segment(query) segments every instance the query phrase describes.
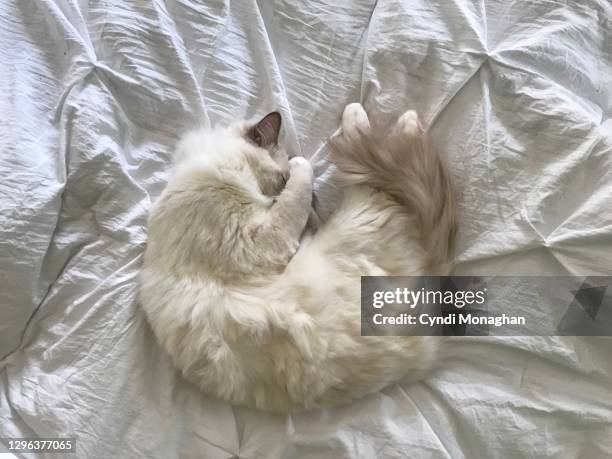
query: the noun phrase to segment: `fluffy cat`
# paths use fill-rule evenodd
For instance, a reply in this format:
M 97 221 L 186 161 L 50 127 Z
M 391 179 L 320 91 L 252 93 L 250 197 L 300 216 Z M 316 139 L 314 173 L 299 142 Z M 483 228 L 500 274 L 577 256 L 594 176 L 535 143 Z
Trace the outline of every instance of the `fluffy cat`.
M 345 195 L 339 207 L 316 232 L 304 232 L 311 208 L 313 172 L 309 162 L 300 156 L 288 159 L 277 143 L 282 118 L 274 111 L 254 126 L 239 124 L 191 133 L 178 145 L 172 177 L 152 211 L 149 224 L 149 236 L 141 276 L 140 300 L 155 334 L 185 377 L 207 393 L 235 404 L 276 411 L 318 407 L 354 400 L 400 380 L 413 380 L 425 375 L 435 361 L 438 345 L 435 337 L 360 337 L 360 275 L 446 274 L 449 270 L 457 220 L 451 182 L 444 163 L 423 134 L 414 111 L 408 111 L 387 131 L 376 136 L 360 104 L 349 104 L 342 117 L 342 133 L 332 140 L 332 158 Z

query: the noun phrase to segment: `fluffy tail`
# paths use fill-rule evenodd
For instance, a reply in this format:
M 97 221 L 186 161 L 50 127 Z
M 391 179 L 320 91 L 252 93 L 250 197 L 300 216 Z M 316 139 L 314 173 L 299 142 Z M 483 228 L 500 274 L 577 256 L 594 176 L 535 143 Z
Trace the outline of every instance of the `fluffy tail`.
M 459 219 L 455 193 L 450 172 L 443 157 L 436 151 L 427 135 L 415 128 L 411 130 L 400 122 L 391 129 L 380 133 L 378 129 L 361 127 L 357 128 L 331 139 L 331 161 L 337 166 L 341 179 L 348 185 L 364 184 L 387 193 L 404 206 L 416 217 L 419 228 L 422 245 L 428 256 L 427 273 L 443 275 L 450 269 Z

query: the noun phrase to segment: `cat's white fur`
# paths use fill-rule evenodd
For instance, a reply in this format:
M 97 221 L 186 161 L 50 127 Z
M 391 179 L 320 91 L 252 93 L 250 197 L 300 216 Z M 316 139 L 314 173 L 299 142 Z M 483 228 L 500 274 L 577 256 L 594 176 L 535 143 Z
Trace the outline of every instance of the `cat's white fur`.
M 140 301 L 156 335 L 184 376 L 209 394 L 236 404 L 277 411 L 348 402 L 403 379 L 415 379 L 426 373 L 434 362 L 438 346 L 435 337 L 360 337 L 360 275 L 416 275 L 424 273 L 428 261 L 417 219 L 407 206 L 385 192 L 361 183 L 345 187 L 343 203 L 315 234 L 303 234 L 311 206 L 313 173 L 308 160 L 298 157 L 283 161 L 282 150 L 261 148 L 246 139 L 247 126 L 240 124 L 224 128 L 198 131 L 187 136 L 178 147 L 172 177 L 151 213 L 149 237 L 141 277 Z M 343 137 L 355 139 L 369 129 L 368 116 L 358 103 L 346 107 L 342 122 Z M 412 138 L 420 134 L 416 112 L 406 112 L 394 127 L 396 135 Z

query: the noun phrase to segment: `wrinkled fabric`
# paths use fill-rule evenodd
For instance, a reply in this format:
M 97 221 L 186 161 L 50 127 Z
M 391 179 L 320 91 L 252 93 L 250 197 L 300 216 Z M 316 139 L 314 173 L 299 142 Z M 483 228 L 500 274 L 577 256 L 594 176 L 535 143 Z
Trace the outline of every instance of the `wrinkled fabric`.
M 328 181 L 325 140 L 336 129 L 344 105 L 360 100 L 371 114 L 384 119 L 415 108 L 452 164 L 460 190 L 463 217 L 458 250 L 458 274 L 611 274 L 612 265 L 612 5 L 606 0 L 563 2 L 382 0 L 158 1 L 11 0 L 0 3 L 0 114 L 0 359 L 0 436 L 75 436 L 79 457 L 326 458 L 612 457 L 612 341 L 602 338 L 457 338 L 450 342 L 440 369 L 422 383 L 392 387 L 346 407 L 285 416 L 257 413 L 205 397 L 178 375 L 152 335 L 137 304 L 137 275 L 146 239 L 147 211 L 164 186 L 173 146 L 182 133 L 194 127 L 261 115 L 277 107 L 283 114 L 282 145 L 292 154 L 312 158 L 317 175 L 317 200 L 323 209 L 332 205 L 337 194 Z

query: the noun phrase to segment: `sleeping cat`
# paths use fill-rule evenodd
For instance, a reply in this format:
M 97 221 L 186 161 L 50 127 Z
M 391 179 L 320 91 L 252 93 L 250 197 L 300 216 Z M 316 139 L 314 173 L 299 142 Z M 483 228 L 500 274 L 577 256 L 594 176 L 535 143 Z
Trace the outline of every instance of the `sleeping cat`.
M 360 275 L 397 275 L 447 274 L 451 266 L 451 251 L 458 221 L 451 182 L 441 157 L 432 149 L 414 111 L 405 112 L 390 129 L 376 135 L 361 104 L 349 104 L 343 113 L 341 134 L 331 140 L 333 162 L 345 197 L 330 218 L 315 232 L 304 231 L 311 208 L 313 173 L 309 162 L 300 156 L 288 159 L 277 143 L 281 122 L 280 114 L 273 112 L 253 126 L 243 123 L 192 132 L 178 145 L 172 176 L 152 211 L 149 224 L 149 236 L 141 276 L 140 302 L 156 335 L 184 376 L 209 394 L 235 404 L 276 411 L 319 407 L 354 400 L 400 380 L 413 380 L 425 375 L 435 361 L 438 345 L 436 337 L 360 337 Z

